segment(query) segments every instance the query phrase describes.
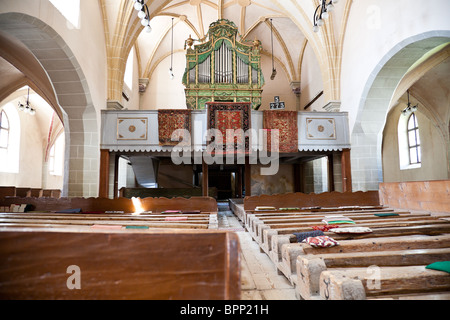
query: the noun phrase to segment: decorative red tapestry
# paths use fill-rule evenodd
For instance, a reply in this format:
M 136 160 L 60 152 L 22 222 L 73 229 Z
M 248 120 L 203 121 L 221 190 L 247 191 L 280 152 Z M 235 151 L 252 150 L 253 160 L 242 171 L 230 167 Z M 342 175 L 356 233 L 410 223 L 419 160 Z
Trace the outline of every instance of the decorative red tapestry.
M 244 142 L 245 151 L 248 151 L 249 145 L 249 141 L 248 137 L 242 137 L 240 134 L 244 133 L 250 129 L 250 121 L 251 103 L 242 103 L 212 102 L 207 104 L 208 112 L 208 129 L 217 129 L 222 133 L 223 141 L 223 147 L 222 151 L 225 153 L 230 151 L 231 149 L 233 153 L 238 150 L 242 150 L 242 145 L 239 144 L 240 140 Z M 234 140 L 232 141 L 227 141 L 226 134 L 229 129 L 235 130 L 242 129 L 242 131 L 235 131 Z M 218 145 L 216 145 L 216 152 L 219 151 Z M 214 138 L 213 140 L 214 144 L 216 142 Z
M 182 129 L 189 130 L 187 131 L 191 132 L 191 110 L 187 110 L 158 110 L 159 142 L 160 146 L 176 146 L 182 141 L 182 137 L 180 137 L 174 141 L 172 141 L 172 134 L 175 130 Z
M 267 130 L 267 150 L 275 151 L 274 147 L 272 148 L 271 134 L 271 130 L 278 129 L 279 131 L 279 153 L 293 153 L 298 152 L 298 128 L 297 111 L 266 110 L 263 111 L 264 123 L 264 129 Z

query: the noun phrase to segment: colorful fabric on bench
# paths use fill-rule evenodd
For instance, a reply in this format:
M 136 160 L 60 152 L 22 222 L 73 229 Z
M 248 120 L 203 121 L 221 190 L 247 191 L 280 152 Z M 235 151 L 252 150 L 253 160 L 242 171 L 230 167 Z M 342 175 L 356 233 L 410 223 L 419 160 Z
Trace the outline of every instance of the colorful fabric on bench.
M 337 241 L 330 237 L 326 236 L 318 236 L 316 237 L 310 237 L 304 240 L 303 242 L 304 242 L 312 246 L 312 247 L 321 248 L 332 247 L 340 244 Z
M 450 261 L 439 261 L 441 262 L 436 262 L 431 264 L 427 266 L 426 265 L 426 269 L 430 269 L 434 270 L 443 271 L 449 273 L 450 273 Z
M 118 229 L 122 229 L 123 226 L 119 225 L 92 225 L 91 228 L 96 229 L 113 229 L 117 230 Z
M 376 213 L 378 214 L 374 214 L 374 216 L 381 217 L 399 216 L 399 214 L 393 213 Z
M 187 217 L 167 217 L 166 216 L 165 221 L 185 221 L 189 218 Z
M 347 233 L 362 234 L 371 233 L 373 232 L 370 228 L 366 227 L 349 227 L 347 228 L 334 228 L 328 231 L 340 234 L 338 233 Z
M 355 222 L 350 218 L 346 217 L 342 215 L 331 215 L 329 216 L 325 216 L 322 222 L 329 225 L 334 224 L 344 224 L 346 223 L 351 224 L 355 224 Z
M 149 227 L 147 226 L 126 226 L 126 229 L 149 229 Z
M 271 206 L 257 206 L 255 209 L 255 211 L 273 211 L 278 210 L 275 207 Z
M 165 210 L 167 211 L 163 211 L 162 214 L 180 214 L 183 212 L 179 210 Z
M 55 212 L 57 213 L 81 213 L 82 209 L 81 211 L 81 208 L 76 208 L 75 209 L 71 209 L 59 210 Z
M 303 232 L 297 233 L 293 233 L 297 238 L 297 242 L 301 242 L 308 238 L 309 237 L 323 236 L 324 234 L 323 232 L 319 230 L 320 231 Z
M 314 230 L 317 230 L 325 232 L 329 231 L 331 229 L 339 228 L 339 226 L 337 225 L 321 225 L 319 226 L 312 226 L 313 231 Z

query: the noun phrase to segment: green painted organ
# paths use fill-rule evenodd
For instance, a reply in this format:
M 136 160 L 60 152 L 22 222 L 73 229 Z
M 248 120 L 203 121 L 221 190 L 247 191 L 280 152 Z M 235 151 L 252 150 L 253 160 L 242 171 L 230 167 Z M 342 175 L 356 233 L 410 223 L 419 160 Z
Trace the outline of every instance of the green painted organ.
M 205 109 L 205 104 L 209 102 L 252 102 L 252 108 L 257 110 L 261 105 L 262 90 L 264 79 L 261 69 L 261 42 L 255 39 L 250 45 L 237 40 L 238 31 L 236 25 L 229 20 L 221 19 L 211 24 L 207 35 L 208 41 L 192 47 L 194 40 L 190 38 L 185 41 L 188 47 L 186 53 L 186 70 L 182 80 L 185 86 L 186 102 L 189 109 Z

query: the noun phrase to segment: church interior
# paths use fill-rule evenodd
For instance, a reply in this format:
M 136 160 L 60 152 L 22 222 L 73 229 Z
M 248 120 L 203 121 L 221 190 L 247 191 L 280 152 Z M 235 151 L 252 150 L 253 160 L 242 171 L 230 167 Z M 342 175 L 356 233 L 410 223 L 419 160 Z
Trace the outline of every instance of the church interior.
M 450 3 L 445 0 L 301 0 L 283 1 L 267 0 L 2 0 L 0 4 L 0 255 L 4 261 L 0 267 L 0 299 L 225 300 L 450 300 L 450 71 Z

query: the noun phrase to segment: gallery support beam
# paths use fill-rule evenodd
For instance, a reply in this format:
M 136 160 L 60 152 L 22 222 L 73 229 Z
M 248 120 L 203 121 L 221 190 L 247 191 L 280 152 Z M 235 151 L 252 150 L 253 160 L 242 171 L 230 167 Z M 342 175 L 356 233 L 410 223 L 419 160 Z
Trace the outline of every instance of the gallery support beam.
M 352 192 L 352 183 L 351 168 L 351 164 L 350 149 L 343 149 L 341 157 L 341 161 L 342 177 L 343 192 Z
M 99 197 L 104 198 L 108 198 L 109 194 L 109 170 L 110 154 L 109 150 L 105 149 L 101 149 L 100 152 L 100 162 L 99 193 Z
M 209 185 L 209 171 L 208 166 L 204 159 L 202 161 L 202 195 L 205 197 L 209 196 L 209 189 L 208 191 Z

